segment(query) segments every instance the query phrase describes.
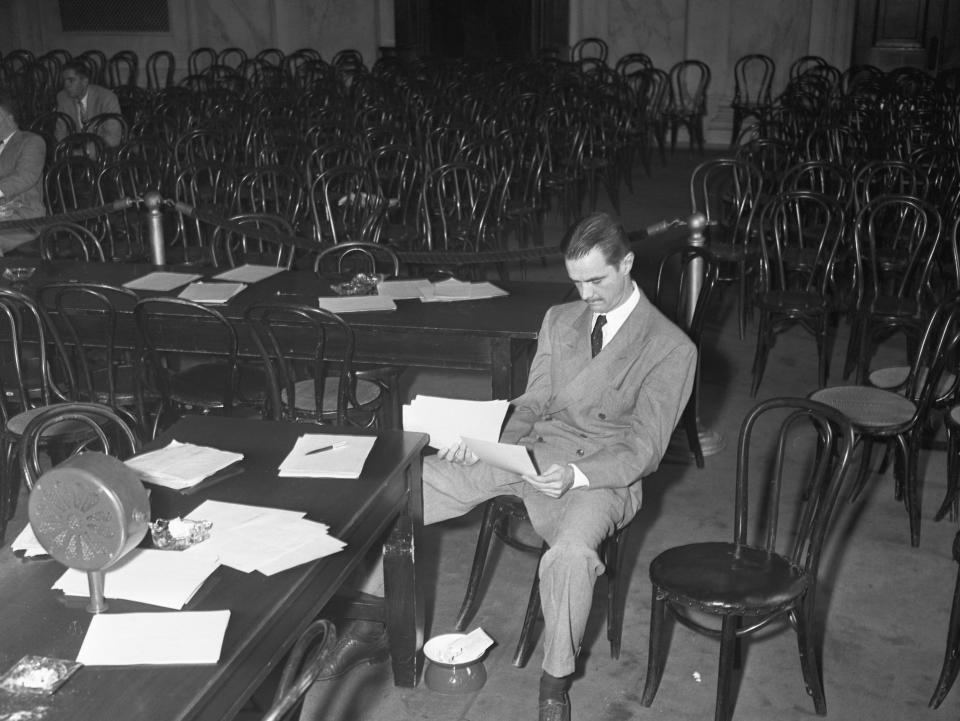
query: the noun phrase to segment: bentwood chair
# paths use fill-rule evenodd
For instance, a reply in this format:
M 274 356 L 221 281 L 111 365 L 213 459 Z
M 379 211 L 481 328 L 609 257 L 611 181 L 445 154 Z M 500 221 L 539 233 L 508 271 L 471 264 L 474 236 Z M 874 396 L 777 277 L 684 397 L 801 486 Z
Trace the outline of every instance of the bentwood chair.
M 741 56 L 734 65 L 734 96 L 731 102 L 733 113 L 733 123 L 731 139 L 731 147 L 739 136 L 743 121 L 749 117 L 756 117 L 761 123 L 766 119 L 772 105 L 771 88 L 775 72 L 775 64 L 772 58 L 763 54 L 756 53 Z
M 305 695 L 319 676 L 336 642 L 336 629 L 331 621 L 320 619 L 311 623 L 295 642 L 284 663 L 282 674 L 271 706 L 262 718 L 262 721 L 291 721 L 296 717 Z
M 687 59 L 674 64 L 669 71 L 671 99 L 667 117 L 671 135 L 671 151 L 675 150 L 678 132 L 681 126 L 687 130 L 691 151 L 696 146 L 702 155 L 705 141 L 703 123 L 707 111 L 706 104 L 707 94 L 712 72 L 707 64 L 699 60 Z
M 64 222 L 59 222 L 44 226 L 36 240 L 39 245 L 41 258 L 46 261 L 61 260 L 71 260 L 87 262 L 105 262 L 105 255 L 99 238 L 90 230 L 76 223 Z
M 230 223 L 236 223 L 251 231 L 247 233 L 234 227 L 216 226 L 210 238 L 210 250 L 213 266 L 233 268 L 247 263 L 273 266 L 279 268 L 289 269 L 293 266 L 295 251 L 294 246 L 272 241 L 257 236 L 257 231 L 262 230 L 289 236 L 294 236 L 294 229 L 290 222 L 281 216 L 270 213 L 245 213 L 232 216 L 228 219 Z
M 320 245 L 348 242 L 374 242 L 378 240 L 385 215 L 387 202 L 377 191 L 370 171 L 364 167 L 347 165 L 328 169 L 317 176 L 308 190 L 307 199 L 312 219 L 314 237 Z
M 251 330 L 267 380 L 266 416 L 278 420 L 312 421 L 323 424 L 388 427 L 389 422 L 380 411 L 386 411 L 383 386 L 376 382 L 358 377 L 353 365 L 355 346 L 354 331 L 348 323 L 334 313 L 310 305 L 261 303 L 249 306 L 244 317 L 245 323 Z M 305 349 L 295 357 L 291 356 L 290 348 Z
M 734 537 L 732 542 L 706 541 L 668 548 L 650 563 L 652 598 L 647 670 L 641 704 L 651 707 L 662 678 L 670 640 L 669 616 L 696 632 L 720 638 L 720 657 L 717 686 L 715 720 L 728 721 L 733 717 L 737 685 L 734 679 L 742 639 L 775 623 L 789 622 L 796 632 L 804 681 L 819 716 L 827 713 L 820 661 L 821 642 L 815 628 L 818 576 L 821 553 L 842 490 L 854 443 L 852 427 L 842 414 L 827 406 L 804 399 L 777 398 L 760 403 L 745 417 L 740 431 L 737 460 Z M 761 439 L 772 436 L 773 458 Z M 719 629 L 706 619 L 720 620 Z M 795 526 L 788 525 L 791 518 L 798 519 Z
M 960 567 L 958 567 L 958 573 L 954 588 L 953 598 L 947 632 L 947 638 L 944 658 L 937 684 L 929 703 L 929 707 L 935 709 L 939 707 L 950 691 L 960 670 Z M 960 565 L 960 533 L 959 531 L 952 542 L 952 558 Z

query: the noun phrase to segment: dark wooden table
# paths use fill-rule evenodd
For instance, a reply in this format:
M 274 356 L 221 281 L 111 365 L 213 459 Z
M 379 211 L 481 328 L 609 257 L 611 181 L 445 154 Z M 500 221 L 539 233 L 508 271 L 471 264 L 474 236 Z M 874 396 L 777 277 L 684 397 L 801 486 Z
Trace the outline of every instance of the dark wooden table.
M 354 327 L 357 337 L 356 361 L 360 363 L 484 371 L 491 375 L 492 398 L 511 398 L 523 391 L 530 359 L 544 314 L 549 307 L 567 300 L 572 289 L 568 283 L 512 281 L 497 284 L 510 292 L 508 296 L 489 299 L 443 303 L 423 303 L 418 300 L 399 300 L 395 311 L 350 313 L 343 316 Z M 269 301 L 309 303 L 318 296 L 332 295 L 329 284 L 311 271 L 286 271 L 251 285 L 220 309 L 232 321 L 239 321 L 247 307 L 254 303 Z M 150 265 L 27 261 L 0 258 L 0 269 L 14 265 L 34 265 L 38 270 L 24 287 L 29 292 L 47 283 L 77 281 L 118 285 L 151 272 Z M 205 352 L 208 339 L 203 333 L 185 333 L 176 328 L 162 342 L 166 351 Z M 253 346 L 241 331 L 241 351 L 253 355 Z M 179 289 L 169 293 L 137 291 L 141 297 L 178 294 Z M 132 337 L 133 325 L 131 320 L 119 333 Z M 223 269 L 192 270 L 210 277 Z
M 51 697 L 23 697 L 0 692 L 0 717 L 14 711 L 48 707 L 39 717 L 47 721 L 125 719 L 168 721 L 176 719 L 227 719 L 234 716 L 285 654 L 299 634 L 316 617 L 370 547 L 389 531 L 384 562 L 389 592 L 386 614 L 396 684 L 413 687 L 417 680 L 418 638 L 422 638 L 423 608 L 415 574 L 414 549 L 422 523 L 421 456 L 426 436 L 395 431 L 380 433 L 359 480 L 277 478 L 277 467 L 301 432 L 319 432 L 315 425 L 188 415 L 172 427 L 158 443 L 171 437 L 244 453 L 243 473 L 190 495 L 154 488 L 150 504 L 156 518 L 185 514 L 207 499 L 306 511 L 309 519 L 329 524 L 331 533 L 348 544 L 342 552 L 268 577 L 221 567 L 207 580 L 185 610 L 230 609 L 231 615 L 219 664 L 208 666 L 146 667 L 84 667 Z M 0 554 L 0 674 L 26 654 L 75 659 L 91 617 L 81 599 L 69 599 L 49 588 L 65 568 L 53 560 L 20 560 L 6 546 Z M 145 605 L 111 599 L 108 613 L 165 610 Z

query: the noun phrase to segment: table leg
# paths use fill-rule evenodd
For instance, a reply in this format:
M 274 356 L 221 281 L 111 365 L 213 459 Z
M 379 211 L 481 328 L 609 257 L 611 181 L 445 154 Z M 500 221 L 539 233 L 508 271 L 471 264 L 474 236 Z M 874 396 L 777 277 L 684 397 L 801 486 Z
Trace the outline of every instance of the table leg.
M 407 510 L 399 516 L 384 546 L 384 576 L 386 607 L 386 618 L 395 686 L 413 687 L 417 685 L 419 652 L 423 642 L 424 618 L 422 591 L 416 577 L 415 553 L 423 523 L 421 471 L 419 458 L 406 471 L 409 493 Z
M 492 399 L 511 399 L 521 394 L 525 390 L 529 366 L 536 343 L 529 340 L 515 340 L 507 338 L 493 338 L 490 347 Z

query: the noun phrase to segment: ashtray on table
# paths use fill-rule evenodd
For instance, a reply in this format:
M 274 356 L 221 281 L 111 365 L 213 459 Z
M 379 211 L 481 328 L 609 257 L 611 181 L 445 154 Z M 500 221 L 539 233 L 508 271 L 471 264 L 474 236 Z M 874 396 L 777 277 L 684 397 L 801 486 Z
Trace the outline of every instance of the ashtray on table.
M 11 266 L 3 270 L 2 277 L 5 280 L 15 283 L 22 283 L 26 281 L 35 273 L 36 269 L 35 267 L 25 266 Z
M 208 539 L 212 525 L 211 521 L 176 518 L 172 519 L 159 519 L 150 524 L 151 535 L 155 548 L 163 550 L 183 550 Z
M 330 287 L 337 295 L 342 296 L 372 295 L 377 293 L 377 288 L 379 283 L 384 277 L 379 274 L 371 274 L 359 273 L 352 277 L 344 281 L 331 283 Z

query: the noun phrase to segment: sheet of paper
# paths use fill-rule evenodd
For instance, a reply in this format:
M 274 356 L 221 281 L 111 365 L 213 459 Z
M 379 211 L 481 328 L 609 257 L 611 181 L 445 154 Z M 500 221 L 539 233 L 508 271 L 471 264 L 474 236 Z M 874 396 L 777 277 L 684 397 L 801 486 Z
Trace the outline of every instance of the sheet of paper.
M 185 517 L 191 520 L 207 520 L 213 524 L 211 535 L 211 541 L 218 536 L 220 529 L 234 528 L 264 517 L 271 517 L 277 519 L 295 519 L 304 517 L 306 512 L 232 503 L 215 500 L 205 500 Z
M 486 281 L 473 283 L 461 281 L 452 278 L 432 284 L 430 288 L 422 288 L 421 293 L 421 301 L 426 302 L 445 302 L 482 299 L 509 295 L 506 291 Z
M 274 266 L 251 264 L 245 264 L 219 274 L 212 277 L 213 280 L 228 281 L 232 281 L 244 283 L 254 283 L 280 273 L 285 270 Z
M 243 454 L 187 443 L 172 441 L 169 445 L 157 450 L 142 454 L 129 459 L 125 463 L 139 472 L 144 481 L 176 490 L 188 488 L 226 467 L 241 460 Z
M 482 461 L 501 469 L 521 475 L 538 475 L 538 472 L 527 447 L 522 445 L 506 444 L 467 437 L 463 437 L 463 441 L 472 452 Z
M 378 294 L 382 296 L 387 296 L 395 300 L 402 299 L 420 299 L 426 289 L 427 293 L 431 287 L 430 281 L 423 279 L 415 279 L 413 280 L 387 280 L 383 281 L 378 284 Z
M 506 400 L 478 401 L 443 398 L 432 396 L 418 395 L 402 409 L 404 430 L 430 434 L 430 446 L 441 449 L 454 445 L 461 437 L 466 436 L 494 442 L 499 439 L 501 428 L 510 403 Z
M 13 541 L 11 547 L 14 552 L 23 551 L 24 558 L 30 558 L 47 555 L 47 552 L 40 543 L 33 532 L 32 526 L 28 523 Z
M 160 271 L 155 271 L 128 282 L 124 284 L 124 287 L 136 290 L 169 291 L 203 277 L 198 274 L 183 273 Z
M 373 311 L 396 310 L 396 305 L 393 299 L 387 296 L 377 295 L 361 295 L 359 296 L 326 296 L 318 298 L 318 304 L 320 308 L 336 313 L 341 313 Z
M 98 614 L 93 616 L 76 660 L 88 666 L 168 665 L 175 664 L 213 664 L 219 662 L 223 641 L 230 616 L 230 610 L 156 613 Z
M 376 440 L 376 436 L 362 436 L 319 434 L 305 434 L 298 438 L 293 448 L 279 467 L 279 477 L 309 477 L 358 478 L 365 462 Z M 313 450 L 338 443 L 346 443 L 343 447 L 336 448 L 318 453 L 309 453 Z
M 193 282 L 181 291 L 177 297 L 199 303 L 215 305 L 223 305 L 247 287 L 245 283 L 225 282 Z
M 184 551 L 168 551 L 152 549 L 136 549 L 104 573 L 104 597 L 109 598 L 124 599 L 178 610 L 186 605 L 204 582 L 221 564 L 217 556 L 208 551 L 205 542 Z M 71 596 L 89 597 L 87 573 L 69 568 L 54 584 L 52 588 Z

